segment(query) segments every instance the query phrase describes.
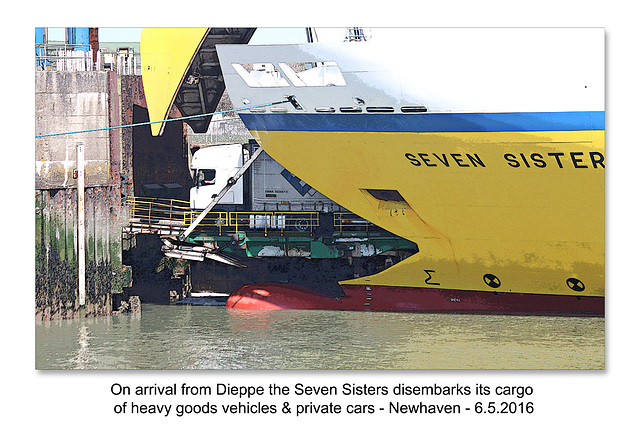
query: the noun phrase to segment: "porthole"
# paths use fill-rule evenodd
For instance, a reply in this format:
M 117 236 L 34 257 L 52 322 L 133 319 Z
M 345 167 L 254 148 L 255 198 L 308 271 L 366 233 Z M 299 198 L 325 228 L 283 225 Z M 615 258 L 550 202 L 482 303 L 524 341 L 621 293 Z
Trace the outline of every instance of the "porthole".
M 425 113 L 427 112 L 427 108 L 423 106 L 405 106 L 400 108 L 403 113 Z
M 395 111 L 393 107 L 366 107 L 366 111 L 370 113 L 392 113 Z
M 344 113 L 360 113 L 362 112 L 362 108 L 360 107 L 340 107 L 340 111 Z
M 324 113 L 333 113 L 336 111 L 334 107 L 315 107 L 315 111 L 317 112 Z

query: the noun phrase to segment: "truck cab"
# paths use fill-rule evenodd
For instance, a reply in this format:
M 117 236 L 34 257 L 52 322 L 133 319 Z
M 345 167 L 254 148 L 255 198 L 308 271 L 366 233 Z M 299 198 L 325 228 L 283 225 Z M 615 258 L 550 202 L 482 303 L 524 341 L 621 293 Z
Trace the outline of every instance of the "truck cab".
M 234 176 L 244 163 L 242 144 L 228 144 L 202 148 L 194 153 L 191 162 L 191 171 L 193 179 L 193 186 L 190 190 L 190 205 L 192 210 L 200 210 L 205 209 L 212 199 L 226 186 L 228 179 Z M 221 199 L 218 204 L 235 205 L 240 205 L 244 204 L 243 189 L 243 177 L 241 176 L 237 181 Z

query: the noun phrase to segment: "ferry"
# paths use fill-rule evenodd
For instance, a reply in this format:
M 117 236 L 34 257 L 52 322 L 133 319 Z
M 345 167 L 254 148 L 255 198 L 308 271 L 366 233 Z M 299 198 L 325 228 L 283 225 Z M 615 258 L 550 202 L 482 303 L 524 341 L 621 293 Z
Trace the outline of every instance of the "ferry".
M 605 272 L 605 152 L 604 29 L 422 29 L 420 39 L 375 40 L 351 43 L 312 43 L 285 45 L 217 45 L 225 86 L 245 125 L 267 153 L 288 170 L 348 210 L 417 245 L 419 252 L 375 275 L 340 280 L 343 296 L 323 296 L 295 284 L 262 283 L 243 286 L 228 298 L 227 307 L 259 309 L 315 309 L 604 316 Z

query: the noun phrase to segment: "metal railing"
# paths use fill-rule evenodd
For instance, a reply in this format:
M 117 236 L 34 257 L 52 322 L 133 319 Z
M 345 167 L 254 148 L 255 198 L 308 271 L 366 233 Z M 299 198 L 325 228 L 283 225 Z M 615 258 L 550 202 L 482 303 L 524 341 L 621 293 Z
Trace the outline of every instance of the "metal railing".
M 334 212 L 334 231 L 338 233 L 351 233 L 349 232 L 367 233 L 380 230 L 380 228 L 374 224 L 352 213 L 340 212 Z
M 230 212 L 230 225 L 236 227 L 236 231 L 240 228 L 259 231 L 263 231 L 265 236 L 271 233 L 278 232 L 282 235 L 284 232 L 291 233 L 296 233 L 312 235 L 314 230 L 319 226 L 319 212 L 253 212 L 249 213 L 243 212 Z
M 198 226 L 201 233 L 218 235 L 229 234 L 236 234 L 241 231 L 246 232 L 263 233 L 265 237 L 271 235 L 298 234 L 305 234 L 312 235 L 314 230 L 319 226 L 319 214 L 315 212 L 278 212 L 274 211 L 254 212 L 235 212 L 211 211 Z M 185 216 L 185 226 L 189 226 L 199 215 L 200 211 L 193 211 Z
M 283 235 L 287 234 L 312 235 L 320 225 L 320 217 L 318 212 L 273 211 L 255 212 L 240 212 L 210 211 L 198 226 L 198 231 L 202 234 L 222 236 L 223 235 L 236 234 L 241 231 L 246 232 L 263 233 L 265 237 L 271 235 Z M 177 235 L 189 227 L 201 212 L 190 208 L 189 202 L 181 200 L 140 197 L 128 197 L 126 203 L 130 212 L 130 220 L 126 231 L 133 233 L 152 233 Z M 342 212 L 333 212 L 333 231 L 337 233 L 362 233 L 377 232 L 381 230 L 378 226 L 352 213 Z
M 89 45 L 82 45 L 62 43 L 35 44 L 35 65 L 37 71 L 115 71 L 119 74 L 130 75 L 141 75 L 140 53 L 126 51 L 110 52 L 99 50 L 96 55 L 96 62 L 93 61 L 94 53 Z
M 298 234 L 312 235 L 314 231 L 320 225 L 319 212 L 240 212 L 210 211 L 196 228 L 202 234 L 215 235 L 219 236 L 232 234 L 236 234 L 241 231 L 246 232 L 263 233 L 265 237 L 271 235 Z M 163 199 L 139 197 L 129 197 L 126 202 L 130 212 L 130 219 L 129 224 L 124 230 L 130 233 L 148 233 L 177 235 L 189 227 L 198 216 L 200 211 L 190 209 L 189 202 L 172 199 Z
M 187 218 L 191 213 L 189 202 L 172 199 L 163 199 L 140 197 L 128 197 L 126 203 L 129 209 L 130 224 L 125 231 L 132 232 L 166 234 L 178 234 L 186 228 L 185 223 Z

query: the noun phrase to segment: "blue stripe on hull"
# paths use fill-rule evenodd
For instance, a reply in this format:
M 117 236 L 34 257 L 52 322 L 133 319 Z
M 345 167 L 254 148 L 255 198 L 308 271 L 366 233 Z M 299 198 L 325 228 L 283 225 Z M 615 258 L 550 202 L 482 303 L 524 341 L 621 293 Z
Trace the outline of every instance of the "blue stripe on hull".
M 605 115 L 604 111 L 587 111 L 581 112 L 504 113 L 437 113 L 415 114 L 369 114 L 361 113 L 339 114 L 302 113 L 286 114 L 269 113 L 259 114 L 240 114 L 248 129 L 259 131 L 323 131 L 346 132 L 517 132 L 604 130 Z

